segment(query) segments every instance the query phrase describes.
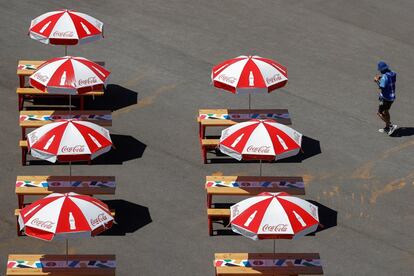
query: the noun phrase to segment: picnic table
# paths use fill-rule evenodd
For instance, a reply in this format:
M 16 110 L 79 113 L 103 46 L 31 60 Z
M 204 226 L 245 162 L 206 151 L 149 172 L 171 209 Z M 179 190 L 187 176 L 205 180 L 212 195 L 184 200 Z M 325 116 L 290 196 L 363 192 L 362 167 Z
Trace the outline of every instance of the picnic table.
M 323 275 L 323 269 L 319 253 L 216 253 L 214 262 L 215 272 L 215 276 L 257 275 L 268 276 L 283 275 L 287 276 L 300 275 Z
M 33 276 L 37 275 L 42 276 L 50 275 L 57 276 L 76 276 L 80 275 L 85 276 L 115 276 L 116 264 L 116 255 L 57 255 L 35 254 L 12 254 L 8 256 L 6 276 Z
M 228 220 L 230 217 L 230 208 L 217 208 L 213 207 L 213 202 L 212 197 L 217 195 L 226 196 L 253 196 L 263 192 L 286 192 L 292 195 L 305 195 L 305 185 L 302 177 L 270 176 L 206 176 L 205 187 L 207 195 L 207 209 L 208 227 L 209 235 L 213 236 L 213 221 L 222 220 Z
M 41 91 L 35 88 L 28 87 L 28 83 L 27 78 L 34 73 L 34 72 L 39 66 L 46 61 L 32 60 L 19 60 L 17 67 L 17 73 L 19 80 L 19 86 L 16 91 L 18 98 L 18 105 L 19 111 L 23 109 L 24 105 L 24 101 L 27 99 L 32 99 L 38 97 L 68 97 L 68 95 L 54 94 L 46 92 Z M 80 101 L 79 106 L 80 110 L 84 110 L 84 97 L 89 96 L 95 97 L 104 95 L 104 90 L 100 91 L 93 91 L 77 95 L 73 95 L 73 97 L 78 97 Z M 104 66 L 105 62 L 95 62 L 103 66 Z
M 199 126 L 199 136 L 201 147 L 201 151 L 203 162 L 207 164 L 207 153 L 209 150 L 216 149 L 219 143 L 219 139 L 205 136 L 207 127 L 229 127 L 238 123 L 254 119 L 272 119 L 279 123 L 287 125 L 291 125 L 292 123 L 288 109 L 200 109 L 197 117 L 197 121 Z

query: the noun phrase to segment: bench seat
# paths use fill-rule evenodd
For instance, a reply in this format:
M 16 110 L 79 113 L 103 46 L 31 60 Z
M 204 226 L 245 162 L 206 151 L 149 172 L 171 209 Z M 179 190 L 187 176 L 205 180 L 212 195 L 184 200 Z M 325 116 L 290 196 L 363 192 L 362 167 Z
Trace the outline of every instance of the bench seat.
M 6 276 L 33 276 L 37 275 L 42 276 L 50 275 L 57 276 L 115 276 L 116 264 L 116 255 L 59 255 L 32 254 L 13 254 L 8 256 Z
M 216 276 L 263 275 L 263 276 L 286 275 L 323 275 L 323 269 L 319 253 L 216 253 L 215 256 L 214 264 Z
M 55 192 L 60 193 L 74 192 L 76 193 L 90 195 L 111 195 L 115 194 L 116 184 L 114 176 L 36 176 L 17 176 L 15 188 L 15 192 L 18 198 L 18 207 L 21 208 L 25 207 L 24 197 L 33 195 L 44 196 Z

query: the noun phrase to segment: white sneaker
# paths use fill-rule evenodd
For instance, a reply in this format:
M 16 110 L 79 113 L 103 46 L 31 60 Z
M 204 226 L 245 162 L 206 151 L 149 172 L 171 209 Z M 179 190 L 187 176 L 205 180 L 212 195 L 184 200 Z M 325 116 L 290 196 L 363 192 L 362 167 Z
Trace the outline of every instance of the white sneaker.
M 385 128 L 381 128 L 377 130 L 381 133 L 388 133 L 389 129 Z
M 397 125 L 391 125 L 391 127 L 390 127 L 388 132 L 387 133 L 388 135 L 392 135 L 397 128 Z

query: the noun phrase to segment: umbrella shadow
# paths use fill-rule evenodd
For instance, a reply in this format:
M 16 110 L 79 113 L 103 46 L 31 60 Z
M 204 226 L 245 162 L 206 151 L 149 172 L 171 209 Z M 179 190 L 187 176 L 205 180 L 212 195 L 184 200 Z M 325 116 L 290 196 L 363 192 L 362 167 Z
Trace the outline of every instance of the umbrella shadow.
M 148 207 L 137 204 L 124 200 L 116 199 L 118 200 L 104 200 L 102 201 L 108 205 L 110 209 L 115 211 L 115 222 L 111 228 L 107 230 L 100 234 L 100 236 L 124 236 L 129 233 L 133 233 L 152 222 L 152 219 Z
M 391 136 L 392 137 L 400 137 L 413 136 L 414 134 L 414 127 L 398 127 Z
M 95 100 L 88 96 L 85 100 L 85 105 L 86 109 L 101 110 L 109 110 L 113 111 L 121 109 L 138 103 L 138 93 L 122 86 L 115 84 L 108 84 L 105 89 L 103 96 L 95 97 Z
M 264 163 L 300 163 L 307 159 L 322 153 L 319 141 L 314 139 L 307 136 L 302 136 L 302 149 L 297 155 L 287 158 L 282 159 L 275 161 L 261 161 Z M 230 163 L 260 163 L 260 160 L 249 160 L 239 161 L 233 158 L 231 158 L 224 154 L 223 155 L 218 148 L 214 150 L 215 155 L 220 158 L 209 158 L 210 163 L 219 163 L 223 164 Z M 207 137 L 213 139 L 217 139 L 217 136 Z
M 141 158 L 143 155 L 147 145 L 143 143 L 131 136 L 127 135 L 111 134 L 111 139 L 113 143 L 113 147 L 109 152 L 102 155 L 93 160 L 92 159 L 92 164 L 96 165 L 101 164 L 105 165 L 118 164 L 123 164 L 123 162 Z
M 118 165 L 123 164 L 123 162 L 141 158 L 143 155 L 147 145 L 141 142 L 133 137 L 129 135 L 111 134 L 111 138 L 114 147 L 108 152 L 96 158 L 89 163 L 84 161 L 78 162 L 72 162 L 73 165 Z M 58 162 L 56 163 L 51 163 L 44 160 L 35 159 L 33 160 L 28 160 L 29 165 L 69 165 L 69 163 Z
M 320 223 L 316 231 L 308 235 L 308 236 L 312 236 L 319 232 L 324 231 L 330 228 L 337 226 L 337 218 L 338 212 L 324 205 L 313 200 L 306 200 L 309 202 L 317 206 L 318 208 L 319 223 Z

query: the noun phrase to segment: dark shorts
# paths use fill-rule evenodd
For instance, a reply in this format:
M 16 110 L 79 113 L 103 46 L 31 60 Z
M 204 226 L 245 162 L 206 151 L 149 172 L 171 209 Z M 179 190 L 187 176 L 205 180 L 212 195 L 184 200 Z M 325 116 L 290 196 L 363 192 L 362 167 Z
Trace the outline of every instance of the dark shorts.
M 384 111 L 388 111 L 391 107 L 391 106 L 393 103 L 393 101 L 381 100 L 380 101 L 380 102 L 378 110 L 379 113 L 383 113 Z

